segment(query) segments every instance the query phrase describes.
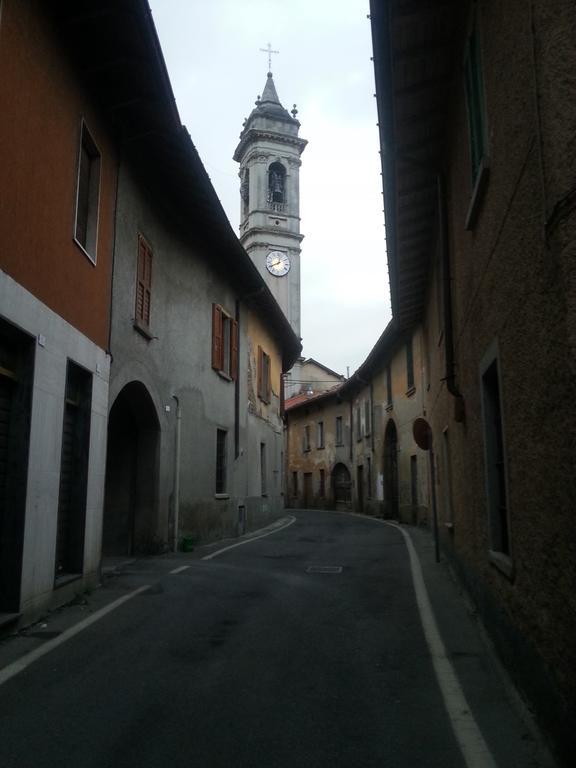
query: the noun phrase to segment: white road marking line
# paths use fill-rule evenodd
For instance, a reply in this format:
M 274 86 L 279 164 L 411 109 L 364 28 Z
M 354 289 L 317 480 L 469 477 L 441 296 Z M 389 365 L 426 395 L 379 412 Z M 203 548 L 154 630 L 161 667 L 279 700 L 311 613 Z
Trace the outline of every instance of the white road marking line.
M 150 585 L 145 585 L 122 597 L 102 608 L 90 616 L 66 630 L 60 635 L 46 642 L 42 645 L 0 670 L 0 686 L 21 672 L 37 660 L 99 620 L 117 608 L 124 603 L 150 588 Z
M 397 528 L 404 538 L 409 555 L 412 576 L 421 622 L 432 660 L 433 666 L 455 737 L 464 758 L 467 768 L 497 768 L 497 764 L 472 713 L 453 666 L 447 654 L 434 614 L 425 583 L 419 558 L 409 533 L 398 524 L 364 515 L 352 515 Z
M 169 575 L 172 575 L 180 573 L 192 567 L 188 565 L 184 565 L 176 568 L 169 572 Z
M 210 560 L 228 551 L 276 533 L 290 526 L 296 521 L 296 517 L 290 516 L 289 521 L 285 524 L 258 536 L 246 539 L 223 548 L 201 558 L 203 560 Z

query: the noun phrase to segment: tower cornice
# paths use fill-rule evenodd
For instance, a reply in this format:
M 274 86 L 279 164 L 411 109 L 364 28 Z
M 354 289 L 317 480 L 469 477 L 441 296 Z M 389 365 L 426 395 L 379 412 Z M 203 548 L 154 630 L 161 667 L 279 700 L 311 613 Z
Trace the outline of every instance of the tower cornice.
M 301 155 L 308 142 L 307 140 L 275 131 L 252 128 L 247 131 L 242 133 L 238 144 L 234 153 L 233 158 L 236 162 L 241 162 L 247 149 L 251 144 L 263 139 L 273 141 L 281 144 L 290 145 L 296 147 Z
M 278 242 L 278 235 L 281 234 L 282 238 L 291 239 L 299 243 L 304 239 L 304 235 L 302 234 L 283 231 L 280 234 L 277 229 L 262 227 L 252 227 L 239 237 L 241 243 L 244 245 L 245 241 L 252 237 L 258 236 L 262 237 L 267 235 L 271 235 L 272 241 Z M 267 247 L 271 243 L 267 240 L 254 240 L 247 249 L 248 250 L 258 245 Z

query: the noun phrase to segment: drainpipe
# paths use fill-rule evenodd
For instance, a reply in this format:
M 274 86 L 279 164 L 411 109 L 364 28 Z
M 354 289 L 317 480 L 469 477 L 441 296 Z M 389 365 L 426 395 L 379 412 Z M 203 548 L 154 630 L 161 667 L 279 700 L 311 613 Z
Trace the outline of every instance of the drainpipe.
M 173 496 L 174 502 L 174 518 L 173 541 L 173 551 L 178 552 L 179 509 L 180 503 L 180 464 L 181 442 L 181 408 L 179 398 L 175 395 L 171 395 L 176 402 L 176 422 L 174 476 Z
M 447 217 L 446 194 L 444 177 L 442 173 L 437 174 L 437 193 L 439 218 L 440 252 L 442 267 L 443 291 L 443 304 L 445 351 L 445 374 L 444 379 L 449 393 L 455 398 L 454 409 L 454 417 L 457 422 L 463 422 L 465 418 L 465 404 L 464 399 L 456 384 L 452 303 L 451 290 L 450 256 L 447 233 Z

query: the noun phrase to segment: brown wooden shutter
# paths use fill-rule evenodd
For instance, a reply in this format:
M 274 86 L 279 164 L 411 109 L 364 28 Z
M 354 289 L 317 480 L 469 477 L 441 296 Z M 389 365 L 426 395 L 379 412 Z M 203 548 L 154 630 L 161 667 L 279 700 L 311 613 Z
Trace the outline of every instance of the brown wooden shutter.
M 216 304 L 212 304 L 212 367 L 216 370 L 220 371 L 223 367 L 223 330 L 222 307 Z
M 271 402 L 271 361 L 270 356 L 266 354 L 265 356 L 266 372 L 266 378 L 265 382 L 266 388 L 266 402 L 269 403 Z
M 231 320 L 230 339 L 230 375 L 233 380 L 236 380 L 238 373 L 238 322 L 235 320 Z
M 263 399 L 263 352 L 262 348 L 258 346 L 257 374 L 257 393 L 259 398 Z
M 140 234 L 138 246 L 138 268 L 137 275 L 136 306 L 135 313 L 137 322 L 144 326 L 148 327 L 150 323 L 151 309 L 151 288 L 152 266 L 152 252 L 149 246 Z

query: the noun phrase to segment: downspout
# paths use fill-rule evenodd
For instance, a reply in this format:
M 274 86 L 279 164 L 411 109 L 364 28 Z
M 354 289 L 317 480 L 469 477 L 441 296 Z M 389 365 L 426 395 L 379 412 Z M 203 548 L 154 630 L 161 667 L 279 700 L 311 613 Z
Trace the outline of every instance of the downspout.
M 174 477 L 173 493 L 174 507 L 173 549 L 174 553 L 178 551 L 179 512 L 180 502 L 180 465 L 181 443 L 181 408 L 179 398 L 175 395 L 171 395 L 176 402 L 176 423 L 175 446 Z
M 235 459 L 238 459 L 240 455 L 240 378 L 239 374 L 240 342 L 240 300 L 238 298 L 235 305 L 235 319 L 237 323 L 237 368 L 235 380 L 234 395 L 234 451 Z
M 450 256 L 447 233 L 447 212 L 445 182 L 443 174 L 439 172 L 437 176 L 437 190 L 439 221 L 440 255 L 442 268 L 443 294 L 444 337 L 445 345 L 445 374 L 444 379 L 449 393 L 455 398 L 454 407 L 454 419 L 458 422 L 465 422 L 465 404 L 464 399 L 456 384 L 454 342 L 454 334 L 452 304 L 450 262 Z

